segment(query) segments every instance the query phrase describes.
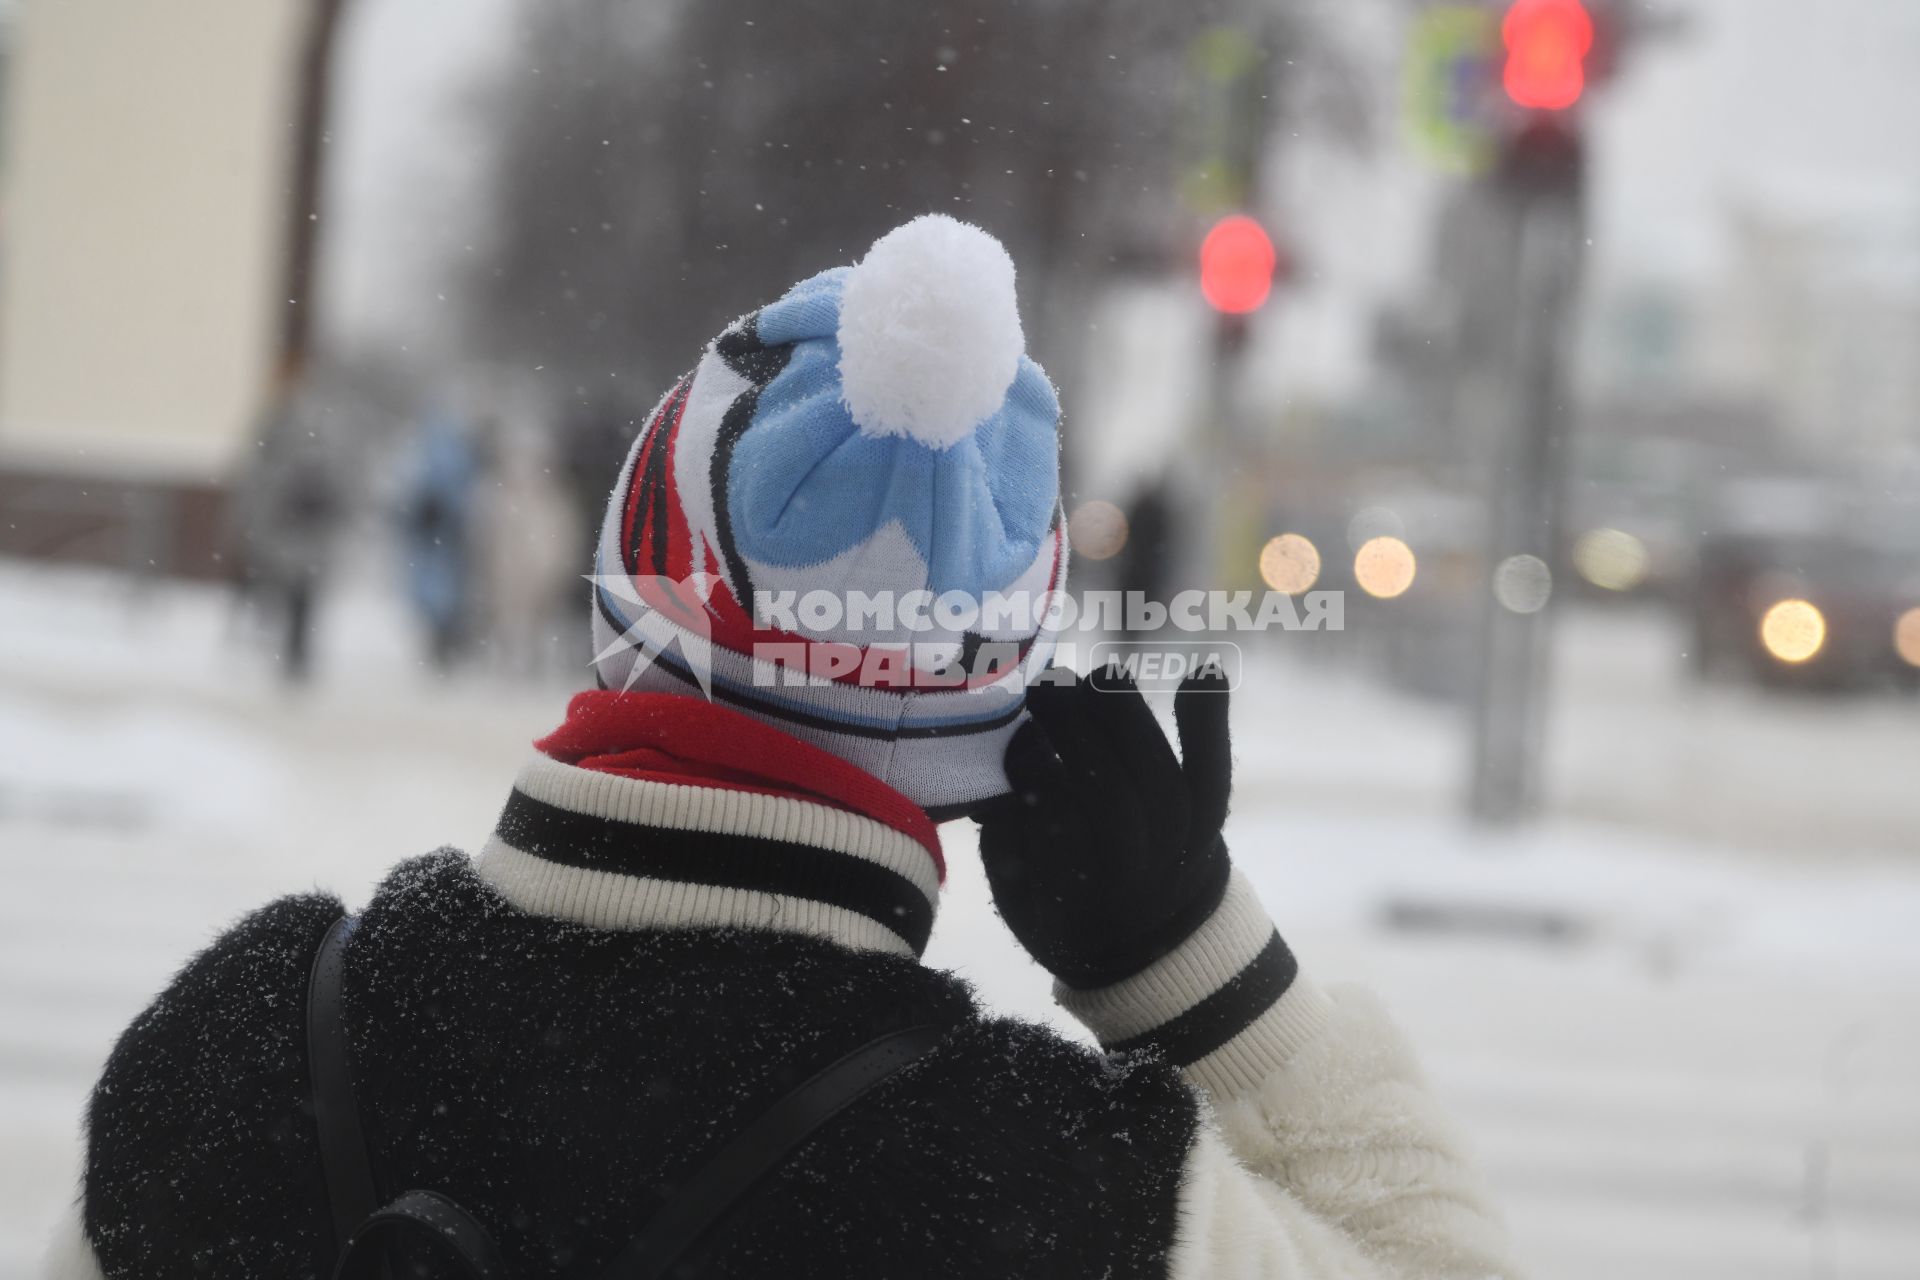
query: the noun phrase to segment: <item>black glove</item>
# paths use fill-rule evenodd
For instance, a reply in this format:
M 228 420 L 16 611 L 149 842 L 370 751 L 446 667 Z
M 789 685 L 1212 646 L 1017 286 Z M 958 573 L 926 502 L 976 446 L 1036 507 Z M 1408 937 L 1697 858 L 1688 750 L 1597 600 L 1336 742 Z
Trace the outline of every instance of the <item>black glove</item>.
M 1132 679 L 1118 672 L 1097 673 L 1083 681 L 1057 669 L 1027 692 L 1031 719 L 1011 739 L 1005 765 L 1014 792 L 980 811 L 982 856 L 996 908 L 1025 949 L 1065 985 L 1086 991 L 1130 977 L 1182 943 L 1215 911 L 1226 891 L 1232 865 L 1220 834 L 1228 809 L 1231 779 L 1226 681 L 1217 674 L 1190 677 L 1176 694 L 1175 715 L 1183 760 L 1177 760 Z

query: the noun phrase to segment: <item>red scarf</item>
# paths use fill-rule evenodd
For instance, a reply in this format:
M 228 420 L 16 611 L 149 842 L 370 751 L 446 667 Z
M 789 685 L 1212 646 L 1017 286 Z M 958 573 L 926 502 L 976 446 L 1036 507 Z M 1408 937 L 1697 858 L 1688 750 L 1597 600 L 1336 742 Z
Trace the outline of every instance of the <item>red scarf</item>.
M 860 814 L 908 835 L 927 848 L 944 882 L 944 862 L 935 825 L 925 811 L 903 794 L 845 760 L 731 708 L 687 696 L 659 693 L 591 690 L 572 696 L 564 723 L 533 745 L 551 758 L 577 767 L 638 779 L 705 786 L 801 799 Z

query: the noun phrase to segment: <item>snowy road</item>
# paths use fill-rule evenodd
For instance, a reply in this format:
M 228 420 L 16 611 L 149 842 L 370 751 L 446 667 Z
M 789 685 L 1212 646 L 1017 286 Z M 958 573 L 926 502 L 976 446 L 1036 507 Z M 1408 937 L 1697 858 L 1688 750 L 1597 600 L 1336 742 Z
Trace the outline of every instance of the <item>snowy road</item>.
M 1910 790 L 1920 726 L 1914 706 L 1776 700 L 1685 685 L 1671 638 L 1649 620 L 1580 618 L 1563 649 L 1562 712 L 1551 767 L 1558 818 L 1526 834 L 1490 842 L 1452 820 L 1458 741 L 1451 717 L 1314 668 L 1258 662 L 1237 711 L 1243 775 L 1230 840 L 1308 965 L 1325 977 L 1375 984 L 1399 1012 L 1498 1184 L 1525 1258 L 1540 1277 L 1851 1278 L 1920 1276 L 1920 815 Z M 0 936 L 0 1277 L 28 1276 L 47 1224 L 71 1194 L 76 1121 L 91 1079 L 117 1030 L 221 923 L 270 896 L 320 883 L 358 901 L 391 862 L 446 841 L 473 846 L 491 823 L 529 738 L 556 718 L 564 691 L 419 682 L 392 618 L 371 598 L 333 610 L 321 650 L 360 679 L 290 699 L 228 641 L 221 602 L 188 590 L 149 596 L 130 609 L 116 582 L 0 566 Z M 950 884 L 931 959 L 967 971 L 1000 1007 L 1053 1020 L 1043 977 L 1017 953 L 990 913 L 964 830 L 952 827 Z M 1445 929 L 1465 913 L 1508 928 Z

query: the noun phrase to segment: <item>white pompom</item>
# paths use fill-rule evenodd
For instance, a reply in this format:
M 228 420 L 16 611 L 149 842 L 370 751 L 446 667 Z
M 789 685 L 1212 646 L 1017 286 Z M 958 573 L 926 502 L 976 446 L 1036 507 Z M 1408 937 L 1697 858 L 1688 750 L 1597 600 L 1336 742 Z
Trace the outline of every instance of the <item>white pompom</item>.
M 1024 344 L 1015 295 L 1015 267 L 1002 245 L 986 231 L 944 215 L 921 215 L 879 239 L 844 283 L 838 331 L 843 397 L 857 426 L 868 436 L 907 436 L 939 450 L 953 446 L 999 409 L 1016 375 Z

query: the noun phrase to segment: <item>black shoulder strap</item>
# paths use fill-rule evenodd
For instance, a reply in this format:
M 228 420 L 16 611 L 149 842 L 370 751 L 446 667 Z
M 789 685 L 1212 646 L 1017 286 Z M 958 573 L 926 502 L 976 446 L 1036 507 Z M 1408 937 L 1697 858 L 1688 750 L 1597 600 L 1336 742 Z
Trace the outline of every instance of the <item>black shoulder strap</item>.
M 410 1190 L 381 1207 L 352 1085 L 342 991 L 346 948 L 358 919 L 345 915 L 332 924 L 323 938 L 311 969 L 307 1011 L 308 1051 L 312 1095 L 334 1235 L 324 1252 L 318 1274 L 338 1280 L 387 1280 L 389 1248 L 399 1237 L 411 1235 L 456 1260 L 469 1280 L 512 1280 L 503 1255 L 486 1229 L 455 1201 L 430 1190 Z
M 817 1130 L 879 1083 L 920 1059 L 940 1041 L 946 1029 L 931 1025 L 920 1025 L 880 1036 L 826 1067 L 770 1107 L 701 1167 L 648 1223 L 642 1232 L 601 1275 L 601 1280 L 653 1280 L 664 1275 L 727 1212 Z
M 358 921 L 345 915 L 333 923 L 323 938 L 311 969 L 307 1008 L 308 1061 L 312 1102 L 317 1128 L 334 1236 L 332 1253 L 344 1249 L 356 1230 L 380 1205 L 352 1086 L 342 991 L 346 943 Z
M 313 962 L 308 999 L 308 1052 L 313 1101 L 334 1231 L 334 1256 L 321 1270 L 339 1280 L 377 1275 L 392 1237 L 407 1232 L 429 1236 L 457 1259 L 472 1280 L 508 1280 L 505 1258 L 483 1226 L 456 1203 L 434 1191 L 412 1190 L 380 1208 L 366 1143 L 353 1093 L 341 992 L 346 945 L 357 920 L 345 916 L 330 927 Z M 945 1036 L 946 1028 L 928 1023 L 884 1034 L 831 1063 L 775 1103 L 719 1151 L 691 1177 L 601 1275 L 600 1280 L 656 1280 L 664 1275 L 739 1201 L 820 1128 L 878 1084 L 925 1056 Z

